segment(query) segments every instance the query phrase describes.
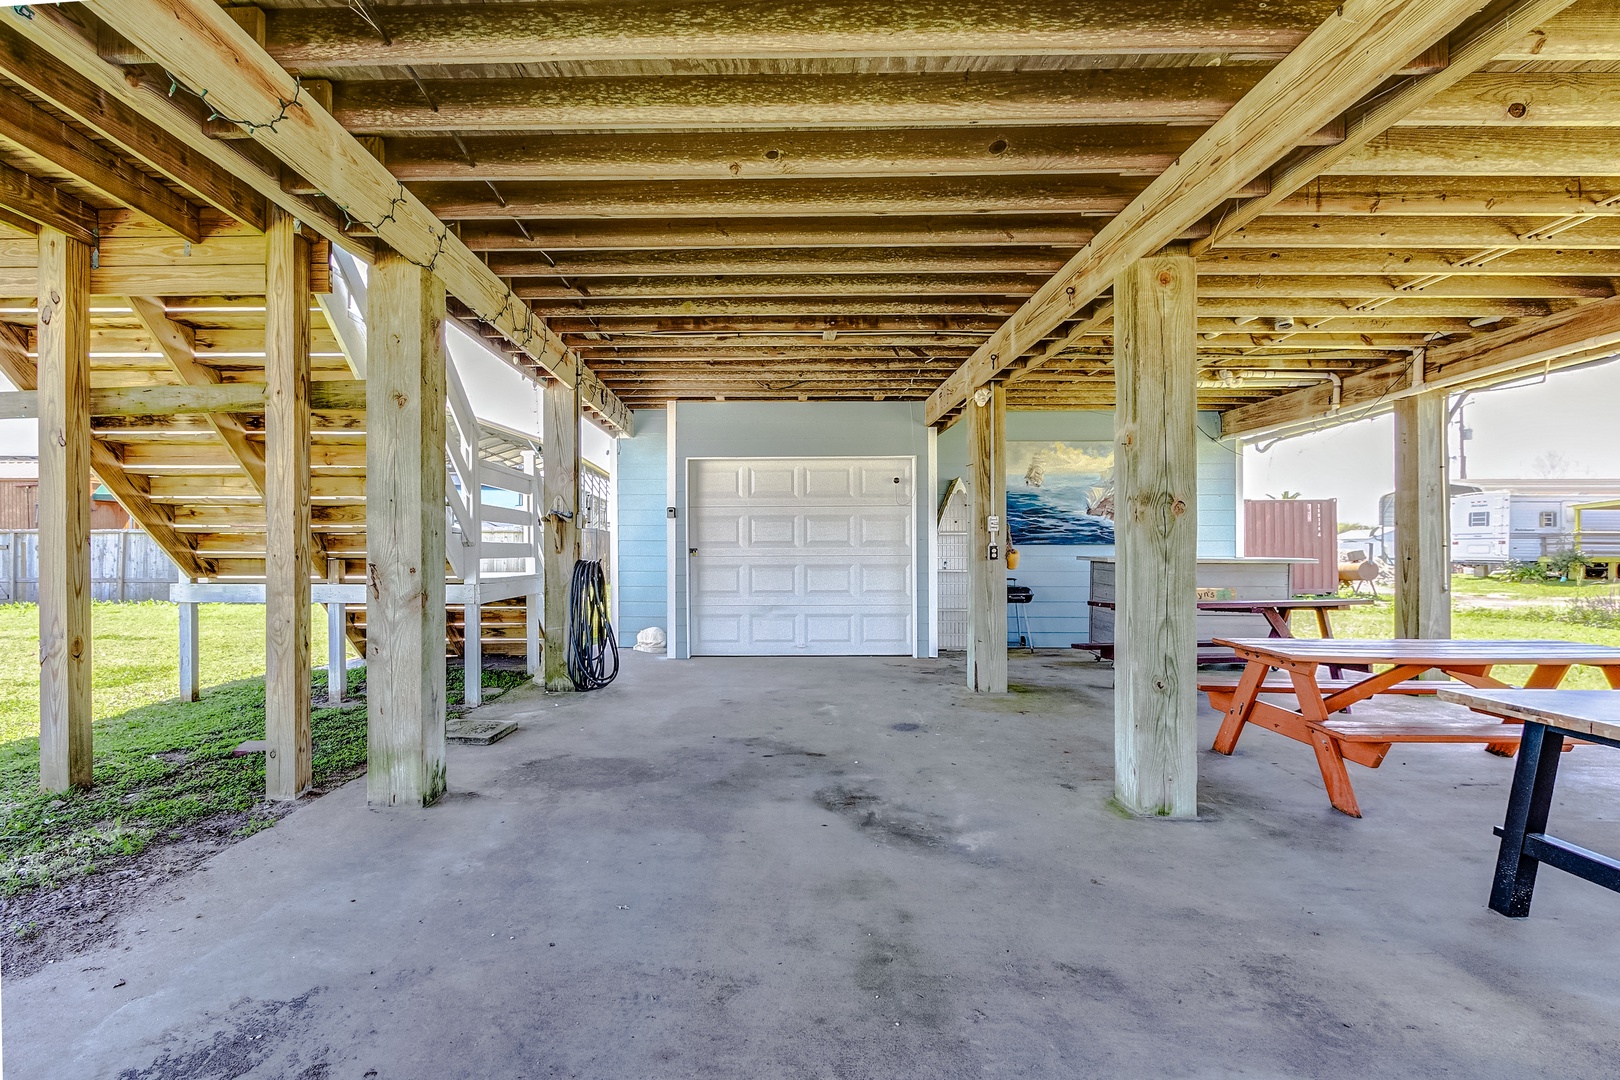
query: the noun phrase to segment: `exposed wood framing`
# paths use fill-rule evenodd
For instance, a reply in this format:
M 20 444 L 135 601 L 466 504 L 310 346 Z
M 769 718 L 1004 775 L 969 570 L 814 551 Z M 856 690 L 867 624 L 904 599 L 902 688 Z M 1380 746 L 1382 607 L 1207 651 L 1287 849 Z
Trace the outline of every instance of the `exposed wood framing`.
M 1004 694 L 1008 687 L 1006 552 L 1011 540 L 1006 514 L 1005 473 L 1005 387 L 995 384 L 977 389 L 966 406 L 969 422 L 968 438 L 969 494 L 971 506 L 968 540 L 968 595 L 967 684 L 972 691 Z
M 549 691 L 571 691 L 575 689 L 567 668 L 567 655 L 570 587 L 574 566 L 580 555 L 579 521 L 579 401 L 572 388 L 559 381 L 546 383 L 542 395 L 543 474 L 541 515 L 543 524 L 541 548 L 544 586 L 543 671 L 545 686 Z
M 195 334 L 191 329 L 168 319 L 162 299 L 150 297 L 132 296 L 125 299 L 139 323 L 145 329 L 181 380 L 189 386 L 211 386 L 220 382 L 217 370 L 196 362 Z M 249 439 L 247 430 L 239 415 L 223 412 L 208 413 L 208 422 L 234 459 L 262 495 L 266 489 L 266 465 L 263 450 Z M 299 280 L 307 280 L 307 259 Z
M 932 424 L 956 407 L 968 390 L 991 379 L 1108 286 L 1121 269 L 1167 243 L 1228 196 L 1232 187 L 1255 175 L 1355 101 L 1369 87 L 1399 70 L 1405 62 L 1474 11 L 1476 0 L 1365 0 L 1345 4 L 1285 59 L 1119 215 L 1109 221 L 1063 271 L 1050 280 L 929 398 L 927 419 Z
M 1581 359 L 1620 343 L 1620 298 L 1613 298 L 1551 315 L 1492 333 L 1421 351 L 1417 357 L 1368 369 L 1346 377 L 1336 404 L 1330 387 L 1311 387 L 1232 410 L 1222 415 L 1222 435 L 1248 438 L 1316 423 L 1335 416 L 1345 419 L 1390 407 L 1396 400 L 1425 388 L 1437 389 L 1502 380 L 1542 365 Z
M 368 285 L 368 409 L 366 450 L 368 743 L 367 801 L 376 806 L 423 806 L 434 802 L 445 792 L 445 516 L 445 419 L 444 290 L 433 275 L 399 255 L 380 255 Z
M 54 791 L 89 787 L 92 781 L 90 547 L 90 445 L 88 336 L 90 251 L 87 245 L 47 226 L 38 237 L 41 278 L 39 385 L 38 588 L 40 683 L 40 783 L 44 789 Z
M 1406 397 L 1395 403 L 1395 637 L 1449 639 L 1451 630 L 1448 458 L 1447 453 L 1447 394 L 1440 390 Z
M 1133 813 L 1189 818 L 1197 815 L 1196 586 L 1197 505 L 1196 350 L 1193 260 L 1180 255 L 1141 259 L 1119 275 L 1114 290 L 1116 310 L 1115 361 L 1118 401 L 1115 417 L 1116 489 L 1115 728 L 1116 798 Z
M 1219 215 L 1210 236 L 1193 242 L 1190 249 L 1195 256 L 1282 201 L 1318 175 L 1354 154 L 1390 127 L 1419 113 L 1515 41 L 1571 4 L 1574 0 L 1515 0 L 1511 3 L 1495 5 L 1450 47 L 1449 63 L 1443 70 L 1411 79 L 1397 91 L 1384 96 L 1349 119 L 1343 142 L 1302 153 L 1286 165 L 1271 172 L 1271 193 L 1244 201 Z M 1592 96 L 1583 94 L 1579 100 L 1591 103 Z M 1489 85 L 1497 80 L 1477 80 Z M 1507 117 L 1505 108 L 1496 113 Z
M 265 421 L 266 455 L 263 493 L 266 519 L 266 795 L 273 800 L 295 799 L 306 791 L 311 783 L 312 757 L 310 659 L 311 604 L 310 423 L 310 309 L 308 241 L 299 235 L 295 221 L 278 209 L 272 210 L 266 235 L 267 279 Z
M 352 217 L 369 224 L 400 254 L 436 274 L 455 295 L 531 357 L 543 372 L 568 383 L 583 382 L 581 397 L 612 430 L 630 432 L 630 412 L 592 375 L 586 374 L 566 346 L 464 244 L 325 111 L 301 96 L 297 84 L 220 7 L 206 0 L 96 0 L 86 6 L 158 59 L 194 90 L 211 92 L 218 108 L 261 125 L 251 130 L 256 140 L 318 186 Z

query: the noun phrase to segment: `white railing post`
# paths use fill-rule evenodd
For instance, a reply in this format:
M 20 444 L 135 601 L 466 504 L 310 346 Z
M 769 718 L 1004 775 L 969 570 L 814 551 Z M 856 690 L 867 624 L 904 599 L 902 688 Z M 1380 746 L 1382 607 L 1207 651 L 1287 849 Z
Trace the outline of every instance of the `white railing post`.
M 327 666 L 328 678 L 327 705 L 338 706 L 343 703 L 346 690 L 346 605 L 340 602 L 329 602 L 325 605 L 327 617 L 328 649 Z M 330 557 L 327 561 L 327 582 L 335 584 L 341 583 L 343 574 L 343 563 L 340 558 Z
M 184 701 L 197 701 L 200 696 L 200 650 L 198 606 L 195 602 L 181 601 L 178 605 L 179 627 L 179 696 Z M 191 579 L 182 572 L 177 579 L 183 583 L 191 583 Z
M 527 536 L 531 552 L 531 574 L 537 586 L 525 596 L 526 671 L 532 677 L 540 672 L 542 661 L 542 645 L 541 632 L 544 598 L 543 588 L 538 586 L 543 570 L 541 549 L 542 533 L 539 522 L 542 501 L 541 490 L 540 457 L 535 451 L 524 451 L 524 471 L 530 476 L 530 488 L 526 499 L 529 519 Z

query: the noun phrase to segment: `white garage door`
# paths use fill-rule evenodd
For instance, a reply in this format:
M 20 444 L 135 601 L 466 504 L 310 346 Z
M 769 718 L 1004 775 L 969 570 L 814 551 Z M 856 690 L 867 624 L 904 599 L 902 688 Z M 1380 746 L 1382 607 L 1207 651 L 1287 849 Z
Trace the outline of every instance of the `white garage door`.
M 905 458 L 810 458 L 802 459 L 700 459 L 690 461 L 688 540 L 692 654 L 697 655 L 912 655 L 914 638 L 913 461 Z

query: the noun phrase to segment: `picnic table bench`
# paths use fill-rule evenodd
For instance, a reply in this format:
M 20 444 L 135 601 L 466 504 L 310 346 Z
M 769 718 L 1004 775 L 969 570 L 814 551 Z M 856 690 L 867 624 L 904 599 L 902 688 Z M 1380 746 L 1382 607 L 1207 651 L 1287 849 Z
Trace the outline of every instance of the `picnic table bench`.
M 1522 918 L 1528 915 L 1539 865 L 1544 863 L 1614 891 L 1620 891 L 1620 862 L 1547 834 L 1546 829 L 1563 741 L 1567 736 L 1620 749 L 1620 694 L 1599 690 L 1445 690 L 1442 699 L 1523 724 L 1523 734 L 1503 826 L 1494 830 L 1502 839 L 1488 906 L 1508 917 Z
M 1292 638 L 1290 618 L 1293 611 L 1310 611 L 1314 613 L 1320 633 L 1325 638 L 1333 638 L 1329 612 L 1369 603 L 1368 598 L 1328 597 L 1324 598 L 1295 598 L 1252 600 L 1223 599 L 1197 600 L 1197 609 L 1201 612 L 1215 614 L 1248 614 L 1262 616 L 1270 626 L 1270 637 Z M 1216 639 L 1197 642 L 1199 664 L 1230 662 L 1236 659 L 1230 651 L 1220 647 Z M 1113 642 L 1074 644 L 1073 648 L 1096 652 L 1100 659 L 1111 661 L 1114 657 Z M 1089 606 L 1113 610 L 1117 602 L 1110 600 L 1088 600 Z M 1329 672 L 1335 679 L 1342 674 L 1342 665 L 1334 665 Z
M 1512 754 L 1522 739 L 1518 725 L 1473 717 L 1430 716 L 1350 717 L 1338 714 L 1378 694 L 1425 694 L 1446 688 L 1446 682 L 1413 682 L 1420 674 L 1437 670 L 1470 687 L 1502 689 L 1508 686 L 1490 674 L 1497 665 L 1532 665 L 1527 689 L 1554 689 L 1573 665 L 1601 667 L 1612 687 L 1620 688 L 1620 649 L 1564 641 L 1350 640 L 1255 638 L 1217 640 L 1246 662 L 1245 670 L 1230 690 L 1224 680 L 1200 679 L 1200 686 L 1224 715 L 1212 749 L 1230 756 L 1245 726 L 1253 722 L 1313 747 L 1331 804 L 1348 816 L 1361 817 L 1345 761 L 1378 768 L 1395 742 L 1478 743 L 1497 753 Z M 1389 665 L 1388 669 L 1358 680 L 1321 680 L 1316 673 L 1321 666 Z M 1260 699 L 1263 694 L 1293 694 L 1297 710 Z M 1286 682 L 1271 678 L 1273 668 L 1286 672 Z

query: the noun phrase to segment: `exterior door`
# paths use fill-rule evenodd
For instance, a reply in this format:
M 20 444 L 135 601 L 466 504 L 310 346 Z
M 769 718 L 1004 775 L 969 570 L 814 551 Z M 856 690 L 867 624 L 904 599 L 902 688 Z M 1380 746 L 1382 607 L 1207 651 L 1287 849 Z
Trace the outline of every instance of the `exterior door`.
M 688 465 L 690 630 L 693 655 L 912 655 L 915 641 L 914 462 L 908 458 L 801 458 L 793 459 L 693 459 Z

